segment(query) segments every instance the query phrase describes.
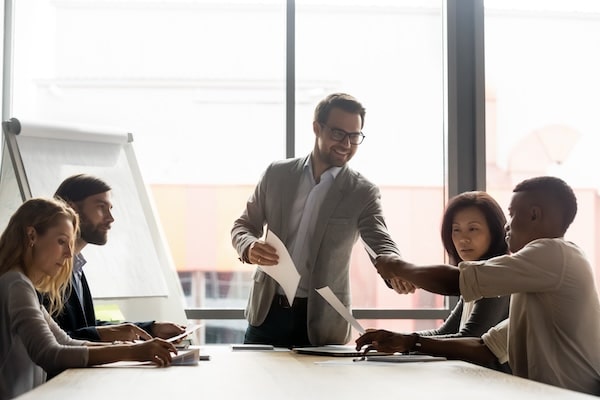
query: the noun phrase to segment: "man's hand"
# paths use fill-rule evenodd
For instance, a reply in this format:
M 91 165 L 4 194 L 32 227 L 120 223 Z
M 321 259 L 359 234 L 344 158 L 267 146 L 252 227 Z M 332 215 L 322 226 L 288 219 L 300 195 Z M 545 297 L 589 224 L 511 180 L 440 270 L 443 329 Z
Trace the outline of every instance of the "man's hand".
M 275 248 L 268 244 L 261 241 L 256 241 L 248 247 L 248 251 L 247 258 L 250 263 L 259 265 L 264 266 L 272 266 L 278 264 L 278 256 Z
M 154 337 L 158 337 L 164 339 L 168 339 L 172 337 L 180 334 L 185 331 L 185 327 L 181 325 L 176 324 L 169 322 L 154 322 L 151 329 L 151 332 Z
M 151 335 L 137 326 L 131 323 L 122 323 L 124 324 L 100 326 L 97 329 L 101 341 L 105 342 L 122 341 L 147 340 L 152 339 Z
M 389 280 L 390 284 L 395 291 L 400 294 L 410 294 L 415 293 L 415 292 L 418 287 L 411 283 L 396 277 Z
M 405 335 L 384 330 L 367 330 L 367 332 L 356 339 L 356 350 L 360 351 L 364 346 L 368 346 L 368 348 L 387 353 L 402 352 L 408 352 L 414 347 L 417 337 L 412 335 Z
M 404 261 L 396 255 L 382 255 L 377 258 L 375 266 L 379 274 L 385 279 L 390 281 L 395 278 L 401 278 L 403 277 L 402 273 L 403 269 L 409 266 L 413 265 Z

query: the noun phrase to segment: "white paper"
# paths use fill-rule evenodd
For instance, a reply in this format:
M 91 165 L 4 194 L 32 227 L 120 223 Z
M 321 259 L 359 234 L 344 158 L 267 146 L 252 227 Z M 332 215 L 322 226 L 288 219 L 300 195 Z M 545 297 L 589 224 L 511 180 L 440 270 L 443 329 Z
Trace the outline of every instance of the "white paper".
M 177 355 L 173 355 L 171 365 L 197 365 L 199 361 L 200 356 L 198 347 L 194 347 L 187 350 L 178 351 Z
M 180 334 L 167 339 L 165 340 L 168 342 L 175 342 L 181 339 L 183 339 L 201 327 L 201 325 L 193 325 L 189 327 L 184 331 L 184 332 Z
M 373 260 L 377 259 L 377 255 L 371 247 L 367 245 L 367 243 L 363 240 L 362 242 L 365 249 L 368 254 Z
M 325 287 L 319 289 L 315 289 L 341 316 L 357 330 L 360 334 L 364 334 L 365 330 L 359 323 L 351 314 L 350 312 L 335 295 L 329 287 L 325 285 Z
M 270 230 L 266 233 L 265 242 L 275 248 L 279 258 L 278 264 L 271 266 L 260 266 L 261 270 L 271 277 L 280 284 L 287 298 L 290 305 L 292 305 L 298 286 L 300 280 L 300 276 L 285 246 L 279 238 Z

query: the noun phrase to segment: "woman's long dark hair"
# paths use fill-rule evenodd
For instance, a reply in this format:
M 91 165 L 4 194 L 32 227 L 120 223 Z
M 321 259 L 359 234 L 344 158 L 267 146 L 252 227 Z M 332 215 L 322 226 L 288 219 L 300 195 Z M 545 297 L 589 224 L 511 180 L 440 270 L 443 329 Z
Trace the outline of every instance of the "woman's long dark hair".
M 456 213 L 466 208 L 475 207 L 479 209 L 484 215 L 488 225 L 491 237 L 490 246 L 488 250 L 480 259 L 486 259 L 501 255 L 508 254 L 508 248 L 505 238 L 505 232 L 506 218 L 499 204 L 488 194 L 482 191 L 463 192 L 449 200 L 442 220 L 441 233 L 442 242 L 446 251 L 449 256 L 449 260 L 452 265 L 456 265 L 462 261 L 452 241 L 452 225 Z

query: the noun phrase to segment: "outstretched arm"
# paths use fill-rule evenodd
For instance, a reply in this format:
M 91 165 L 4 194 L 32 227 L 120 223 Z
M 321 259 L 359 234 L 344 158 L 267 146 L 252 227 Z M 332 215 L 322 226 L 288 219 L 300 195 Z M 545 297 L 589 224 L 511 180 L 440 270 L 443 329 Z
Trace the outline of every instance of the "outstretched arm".
M 378 256 L 376 267 L 380 275 L 385 279 L 399 278 L 409 282 L 415 286 L 421 288 L 430 292 L 445 295 L 460 295 L 459 280 L 459 268 L 449 265 L 435 265 L 419 266 L 403 261 L 400 257 L 392 255 Z

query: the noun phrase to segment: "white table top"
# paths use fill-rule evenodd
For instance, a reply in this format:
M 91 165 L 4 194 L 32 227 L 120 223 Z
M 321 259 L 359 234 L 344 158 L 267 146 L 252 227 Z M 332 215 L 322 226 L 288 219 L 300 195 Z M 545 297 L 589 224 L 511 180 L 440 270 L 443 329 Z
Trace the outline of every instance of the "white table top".
M 105 400 L 115 398 L 123 398 L 158 399 L 223 399 L 300 399 L 305 400 L 328 399 L 383 399 L 387 398 L 418 399 L 445 399 L 510 400 L 528 398 L 561 399 L 596 398 L 590 396 L 519 378 L 460 361 L 444 361 L 405 363 L 353 362 L 351 358 L 300 355 L 286 350 L 262 351 L 239 350 L 233 352 L 230 346 L 206 346 L 201 348 L 201 354 L 210 354 L 210 361 L 202 361 L 196 366 L 175 366 L 164 368 L 142 365 L 135 366 L 119 364 L 90 368 L 68 370 L 41 386 L 23 395 L 18 399 Z

